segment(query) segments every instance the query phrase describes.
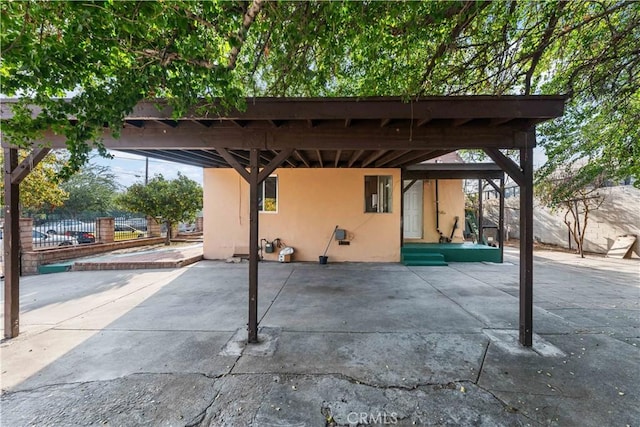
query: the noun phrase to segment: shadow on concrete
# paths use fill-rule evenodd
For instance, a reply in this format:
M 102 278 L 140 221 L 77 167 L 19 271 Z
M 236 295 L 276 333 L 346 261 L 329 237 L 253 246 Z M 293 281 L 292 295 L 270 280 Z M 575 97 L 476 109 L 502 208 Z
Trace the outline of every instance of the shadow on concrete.
M 640 377 L 638 284 L 627 281 L 632 272 L 593 278 L 593 268 L 576 268 L 551 260 L 535 261 L 535 313 L 536 349 L 525 349 L 515 344 L 518 324 L 518 259 L 508 252 L 506 264 L 453 263 L 448 267 L 407 267 L 397 264 L 260 264 L 260 345 L 246 346 L 247 294 L 248 265 L 204 261 L 176 271 L 106 272 L 96 286 L 104 286 L 110 273 L 117 285 L 110 290 L 81 315 L 58 320 L 53 303 L 45 306 L 56 321 L 34 335 L 25 335 L 3 345 L 3 407 L 4 421 L 16 426 L 36 424 L 193 425 L 349 425 L 386 419 L 400 425 L 520 425 L 539 424 L 576 425 L 631 425 L 640 415 L 634 390 Z M 78 280 L 98 273 L 60 273 L 85 298 Z M 28 374 L 28 361 L 59 351 L 46 365 Z M 118 274 L 126 274 L 131 285 L 122 285 Z M 47 285 L 33 282 L 31 290 L 37 292 Z M 117 290 L 138 284 L 124 295 Z

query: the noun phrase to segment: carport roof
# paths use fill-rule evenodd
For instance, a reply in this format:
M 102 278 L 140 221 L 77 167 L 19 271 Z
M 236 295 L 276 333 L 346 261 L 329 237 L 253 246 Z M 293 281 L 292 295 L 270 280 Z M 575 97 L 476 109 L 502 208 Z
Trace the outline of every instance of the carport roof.
M 396 97 L 345 98 L 247 98 L 245 111 L 233 110 L 224 112 L 216 102 L 195 107 L 179 118 L 174 117 L 174 111 L 163 99 L 140 102 L 126 118 L 124 126 L 117 140 L 105 129 L 104 141 L 106 148 L 202 167 L 233 167 L 217 148 L 224 148 L 242 167 L 248 167 L 250 148 L 260 148 L 260 166 L 270 163 L 282 149 L 294 149 L 280 167 L 361 167 L 404 168 L 462 148 L 516 149 L 530 147 L 534 142 L 525 135 L 538 123 L 560 116 L 563 111 L 565 98 L 561 96 L 446 96 L 407 100 Z M 2 119 L 11 118 L 10 105 L 16 100 L 2 100 Z M 63 137 L 50 134 L 47 139 L 53 142 L 52 148 L 65 148 Z

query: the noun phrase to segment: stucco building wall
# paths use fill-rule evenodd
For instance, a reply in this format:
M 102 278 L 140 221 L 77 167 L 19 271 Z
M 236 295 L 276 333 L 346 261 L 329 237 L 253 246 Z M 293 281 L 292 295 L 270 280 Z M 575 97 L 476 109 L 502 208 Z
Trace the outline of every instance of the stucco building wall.
M 277 238 L 295 249 L 293 261 L 318 261 L 318 257 L 323 254 L 335 226 L 346 230 L 349 245 L 341 245 L 333 238 L 327 253 L 330 261 L 396 262 L 400 260 L 401 237 L 400 232 L 400 198 L 402 194 L 399 169 L 296 169 L 280 168 L 273 173 L 278 177 L 278 212 L 263 212 L 259 214 L 259 237 L 272 241 Z M 209 259 L 224 259 L 236 254 L 245 254 L 249 252 L 249 186 L 233 169 L 204 169 L 204 258 Z M 364 213 L 364 176 L 392 176 L 392 211 L 388 213 Z M 464 204 L 461 181 L 441 181 L 440 196 L 441 223 L 444 230 L 451 230 L 454 215 L 459 215 L 463 220 Z M 438 241 L 438 236 L 435 230 L 433 184 L 424 182 L 424 219 L 425 241 Z M 277 250 L 272 254 L 263 254 L 266 260 L 277 260 Z M 461 238 L 461 229 L 455 232 Z
M 438 180 L 438 195 L 439 203 L 436 203 L 436 180 L 422 180 L 423 190 L 423 200 L 424 204 L 423 217 L 423 239 L 406 239 L 407 242 L 438 242 L 440 237 L 437 231 L 436 224 L 436 211 L 440 210 L 439 227 L 444 236 L 450 237 L 455 221 L 455 217 L 458 217 L 458 227 L 454 233 L 453 242 L 459 243 L 463 241 L 464 219 L 464 210 L 465 204 L 462 180 Z M 419 181 L 413 185 L 420 185 Z

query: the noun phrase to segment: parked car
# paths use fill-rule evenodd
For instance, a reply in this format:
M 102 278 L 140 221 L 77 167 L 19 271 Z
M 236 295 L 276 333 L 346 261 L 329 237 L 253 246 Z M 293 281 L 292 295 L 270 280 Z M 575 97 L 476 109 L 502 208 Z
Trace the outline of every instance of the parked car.
M 130 218 L 125 220 L 124 219 L 124 224 L 132 227 L 138 230 L 143 231 L 147 231 L 147 219 L 145 218 Z
M 66 219 L 64 220 L 47 222 L 35 227 L 34 228 L 41 232 L 49 234 L 64 234 L 68 231 L 85 230 L 91 230 L 94 228 L 93 224 L 86 223 L 78 220 L 72 219 Z
M 95 243 L 96 239 L 94 234 L 92 232 L 86 231 L 67 231 L 64 235 L 69 236 L 75 238 L 78 242 L 80 244 L 84 244 Z
M 196 226 L 195 223 L 185 223 L 181 222 L 178 226 L 178 231 L 181 232 L 193 232 L 196 230 Z
M 78 240 L 71 236 L 44 233 L 36 230 L 32 231 L 34 249 L 35 248 L 47 247 L 56 246 L 65 246 L 78 245 Z
M 114 240 L 116 241 L 127 240 L 145 237 L 145 232 L 142 231 L 130 226 L 117 224 L 115 227 L 115 231 Z

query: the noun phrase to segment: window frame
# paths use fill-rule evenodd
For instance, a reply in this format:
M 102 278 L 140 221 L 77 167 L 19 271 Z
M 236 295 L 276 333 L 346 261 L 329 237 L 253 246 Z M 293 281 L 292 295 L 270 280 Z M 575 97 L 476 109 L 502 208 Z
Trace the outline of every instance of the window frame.
M 258 195 L 259 199 L 258 208 L 258 212 L 260 213 L 277 214 L 279 210 L 279 180 L 277 175 L 273 174 L 268 177 L 262 182 L 259 184 Z M 265 200 L 267 199 L 266 194 L 266 182 L 270 179 L 275 179 L 275 210 L 265 210 Z
M 366 214 L 371 213 L 376 214 L 393 213 L 393 175 L 364 175 L 364 213 Z M 376 178 L 376 189 L 377 193 L 368 193 L 370 185 L 367 181 L 371 178 Z M 387 195 L 384 191 L 380 191 L 383 184 L 380 179 L 385 179 L 389 185 L 389 190 Z M 373 206 L 373 203 L 369 203 L 368 198 L 375 194 L 377 198 L 376 210 L 372 210 Z M 386 204 L 386 210 L 384 209 Z

